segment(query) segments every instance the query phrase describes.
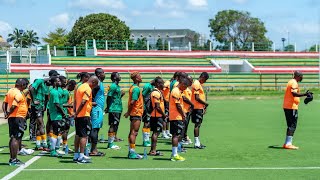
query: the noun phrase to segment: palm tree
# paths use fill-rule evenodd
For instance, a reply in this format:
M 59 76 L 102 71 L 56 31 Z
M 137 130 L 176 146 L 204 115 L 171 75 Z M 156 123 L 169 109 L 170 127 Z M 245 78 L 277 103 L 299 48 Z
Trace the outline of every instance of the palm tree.
M 35 45 L 36 45 L 40 44 L 39 39 L 39 37 L 38 37 L 36 32 L 32 30 L 28 31 L 30 30 L 27 30 L 26 33 L 23 34 L 23 42 L 24 40 L 23 44 L 27 45 L 29 48 Z
M 21 33 L 19 31 L 16 27 L 13 32 L 13 33 L 8 34 L 8 38 L 7 41 L 11 43 L 12 42 L 14 47 L 16 47 L 16 48 L 20 46 L 21 40 L 23 41 L 23 34 L 19 34 Z

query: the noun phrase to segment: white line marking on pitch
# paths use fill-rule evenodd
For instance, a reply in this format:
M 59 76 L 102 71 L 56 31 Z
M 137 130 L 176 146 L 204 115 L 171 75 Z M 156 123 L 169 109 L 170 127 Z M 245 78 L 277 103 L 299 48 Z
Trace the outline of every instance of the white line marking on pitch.
M 41 152 L 40 154 L 34 157 L 25 163 L 25 165 L 23 166 L 18 167 L 17 169 L 9 174 L 2 178 L 2 180 L 8 180 L 12 178 L 22 171 L 36 161 L 41 158 L 43 154 Z M 75 132 L 72 132 L 72 133 L 68 135 L 68 139 L 72 137 L 74 134 L 75 136 Z
M 134 168 L 114 169 L 107 169 L 109 168 L 103 169 L 24 169 L 24 171 L 136 171 L 140 170 L 157 171 L 176 171 L 195 170 L 316 170 L 320 169 L 320 167 L 233 167 L 229 168 Z

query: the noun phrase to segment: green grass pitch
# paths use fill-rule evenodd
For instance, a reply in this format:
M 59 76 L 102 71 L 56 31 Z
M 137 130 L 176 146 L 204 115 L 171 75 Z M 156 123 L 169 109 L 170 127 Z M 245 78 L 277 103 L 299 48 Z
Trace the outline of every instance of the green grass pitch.
M 44 156 L 16 175 L 13 179 L 38 179 L 42 178 L 49 179 L 100 179 L 104 178 L 113 179 L 213 179 L 318 179 L 320 175 L 320 138 L 319 101 L 315 100 L 308 105 L 300 104 L 298 126 L 293 143 L 301 148 L 297 151 L 278 148 L 272 148 L 268 146 L 282 146 L 285 136 L 286 125 L 282 108 L 282 96 L 272 97 L 265 96 L 260 99 L 255 97 L 243 99 L 235 97 L 226 99 L 209 97 L 210 105 L 201 128 L 201 142 L 208 147 L 202 151 L 191 148 L 194 146 L 187 146 L 187 153 L 181 155 L 186 158 L 185 162 L 170 162 L 171 148 L 170 141 L 159 138 L 157 149 L 164 153 L 164 157 L 154 157 L 148 156 L 148 160 L 130 160 L 126 159 L 128 149 L 127 140 L 129 125 L 129 119 L 122 118 L 118 135 L 126 141 L 119 143 L 121 150 L 115 151 L 106 149 L 107 144 L 98 144 L 98 148 L 106 153 L 106 157 L 93 157 L 93 163 L 81 165 L 72 162 L 72 154 L 59 158 Z M 17 168 L 8 166 L 9 152 L 8 147 L 3 147 L 0 153 L 0 179 Z M 0 147 L 8 145 L 8 125 L 0 125 Z M 137 140 L 137 153 L 143 153 L 141 127 Z M 107 117 L 105 117 L 105 123 L 99 134 L 107 138 Z M 193 123 L 189 127 L 189 136 L 193 139 Z M 19 158 L 25 162 L 35 156 L 25 156 Z M 35 146 L 27 141 L 22 142 L 30 147 Z M 299 167 L 316 167 L 313 169 L 304 169 Z M 73 137 L 68 142 L 73 145 Z M 36 169 L 47 169 L 41 171 Z M 289 168 L 298 167 L 295 169 Z

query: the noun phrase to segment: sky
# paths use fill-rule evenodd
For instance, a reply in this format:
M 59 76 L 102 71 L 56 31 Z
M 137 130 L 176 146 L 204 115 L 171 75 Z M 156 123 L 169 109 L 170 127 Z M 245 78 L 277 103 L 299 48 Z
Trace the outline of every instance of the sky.
M 229 9 L 249 12 L 252 17 L 257 17 L 265 24 L 267 31 L 267 37 L 271 40 L 278 46 L 282 45 L 281 38 L 289 38 L 290 44 L 296 43 L 298 49 L 302 50 L 320 41 L 320 0 L 0 0 L 0 34 L 6 39 L 8 34 L 12 32 L 14 28 L 36 31 L 41 38 L 47 36 L 45 35 L 59 27 L 65 28 L 70 31 L 74 23 L 80 16 L 84 16 L 93 13 L 107 13 L 115 15 L 124 22 L 132 29 L 190 29 L 204 35 L 209 39 L 210 37 L 209 19 L 212 19 L 220 11 Z

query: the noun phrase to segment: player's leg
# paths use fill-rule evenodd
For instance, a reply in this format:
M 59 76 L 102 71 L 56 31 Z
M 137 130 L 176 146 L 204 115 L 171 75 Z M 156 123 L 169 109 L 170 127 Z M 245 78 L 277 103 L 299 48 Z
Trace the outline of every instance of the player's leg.
M 59 121 L 57 120 L 51 122 L 53 132 L 52 133 L 50 137 L 50 156 L 53 157 L 57 157 L 58 155 L 56 151 L 57 141 L 58 141 L 59 129 L 59 123 L 58 125 Z
M 182 134 L 183 128 L 184 128 L 183 125 L 182 121 L 178 120 L 173 120 L 171 121 L 170 122 L 170 128 L 171 126 L 170 132 L 172 135 L 172 152 L 171 161 L 183 161 L 186 159 L 182 157 L 178 154 L 178 147 L 179 139 Z
M 143 125 L 142 132 L 143 142 L 143 146 L 145 147 L 149 147 L 151 146 L 150 137 L 150 116 L 145 112 L 144 112 L 142 117 L 144 118 L 142 119 L 144 124 Z
M 107 148 L 117 150 L 121 148 L 114 143 L 116 135 L 117 130 L 118 130 L 121 114 L 122 113 L 109 113 L 108 117 L 109 121 L 109 125 L 108 138 L 108 144 Z
M 187 134 L 189 122 L 190 122 L 191 114 L 191 112 L 188 112 L 186 116 L 186 118 L 184 122 L 185 127 L 183 135 L 183 139 L 182 140 L 183 144 L 188 144 L 186 145 L 191 144 L 192 144 L 192 142 L 190 138 L 189 138 Z
M 150 127 L 152 132 L 151 143 L 151 149 L 149 153 L 149 155 L 156 156 L 162 156 L 163 154 L 159 151 L 156 150 L 157 142 L 158 137 L 163 128 L 163 120 L 162 118 L 152 117 L 151 116 L 150 123 Z
M 91 121 L 90 117 L 83 117 L 78 119 L 79 121 L 80 130 L 79 137 L 80 150 L 79 157 L 77 162 L 81 164 L 86 163 L 91 163 L 90 159 L 84 155 L 84 153 L 86 146 L 87 140 L 92 128 Z
M 199 149 L 204 149 L 206 146 L 202 144 L 201 145 L 199 134 L 200 136 L 200 129 L 203 119 L 203 110 L 201 109 L 195 109 L 197 110 L 193 110 L 192 121 L 194 124 L 194 133 L 195 143 L 194 148 Z
M 287 125 L 286 138 L 285 142 L 283 146 L 283 148 L 288 149 L 298 149 L 298 147 L 297 147 L 292 144 L 293 138 L 293 136 L 295 132 L 297 124 L 298 116 L 298 110 L 288 109 L 284 109 L 284 111 L 286 119 Z
M 133 118 L 131 115 L 130 120 L 130 131 L 128 139 L 129 141 L 129 149 L 128 158 L 131 159 L 140 159 L 143 157 L 135 152 L 136 138 L 138 134 L 140 125 L 141 123 L 141 117 L 134 116 Z
M 17 158 L 17 155 L 19 151 L 19 141 L 20 143 L 24 133 L 24 131 L 23 127 L 21 125 L 21 118 L 20 118 L 13 117 L 8 119 L 9 127 L 9 133 L 10 139 L 9 143 L 10 155 L 9 165 L 14 166 L 19 166 L 25 164 Z
M 28 109 L 29 117 L 30 121 L 29 122 L 29 133 L 30 141 L 36 141 L 36 120 L 35 113 L 32 113 L 33 109 L 32 107 L 33 107 L 32 105 L 31 108 Z

